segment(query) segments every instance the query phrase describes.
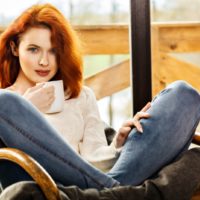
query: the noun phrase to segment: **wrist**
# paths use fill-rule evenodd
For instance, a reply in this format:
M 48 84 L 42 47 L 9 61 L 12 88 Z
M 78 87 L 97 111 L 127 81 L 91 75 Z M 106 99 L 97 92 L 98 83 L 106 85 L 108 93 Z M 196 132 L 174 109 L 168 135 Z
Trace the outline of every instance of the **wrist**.
M 110 145 L 115 152 L 120 153 L 122 150 L 123 146 L 117 147 L 116 145 L 116 141 L 113 140 L 113 141 Z

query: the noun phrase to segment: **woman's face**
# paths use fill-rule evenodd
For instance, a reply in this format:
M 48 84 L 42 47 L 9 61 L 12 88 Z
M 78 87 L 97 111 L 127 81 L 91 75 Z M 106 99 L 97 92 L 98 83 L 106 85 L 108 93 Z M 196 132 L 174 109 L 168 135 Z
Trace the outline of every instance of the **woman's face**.
M 26 31 L 20 38 L 20 42 L 16 52 L 16 56 L 19 56 L 20 70 L 18 78 L 25 79 L 22 81 L 25 81 L 30 84 L 33 85 L 40 82 L 44 82 L 48 81 L 52 78 L 53 78 L 57 71 L 57 66 L 55 49 L 52 47 L 51 40 L 51 32 L 48 28 L 44 28 L 40 27 L 42 28 L 31 28 Z

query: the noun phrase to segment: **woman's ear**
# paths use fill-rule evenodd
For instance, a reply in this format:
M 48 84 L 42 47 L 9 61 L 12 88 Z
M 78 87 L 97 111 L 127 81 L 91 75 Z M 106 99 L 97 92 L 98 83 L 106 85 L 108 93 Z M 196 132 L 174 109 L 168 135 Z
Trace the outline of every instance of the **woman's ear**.
M 18 49 L 16 45 L 13 41 L 10 41 L 10 45 L 12 53 L 14 56 L 18 56 Z

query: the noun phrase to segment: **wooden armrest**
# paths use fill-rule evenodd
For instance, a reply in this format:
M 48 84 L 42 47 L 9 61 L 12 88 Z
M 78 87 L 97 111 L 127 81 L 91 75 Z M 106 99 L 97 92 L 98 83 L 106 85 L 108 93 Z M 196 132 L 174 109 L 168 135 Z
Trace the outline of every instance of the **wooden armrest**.
M 28 155 L 25 153 L 17 149 L 11 148 L 0 148 L 0 159 L 3 159 L 11 161 L 17 164 L 23 168 L 33 179 L 39 185 L 45 196 L 48 200 L 58 200 L 62 199 L 60 197 L 59 191 L 54 181 L 53 180 L 43 167 L 36 161 Z
M 193 137 L 192 143 L 193 142 L 195 144 L 200 145 L 200 135 L 195 134 Z

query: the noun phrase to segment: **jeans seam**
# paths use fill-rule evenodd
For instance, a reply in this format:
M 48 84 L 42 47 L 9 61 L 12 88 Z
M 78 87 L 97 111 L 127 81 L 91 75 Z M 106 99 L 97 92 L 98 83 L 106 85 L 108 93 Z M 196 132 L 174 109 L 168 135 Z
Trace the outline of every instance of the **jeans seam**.
M 44 150 L 66 164 L 67 164 L 71 167 L 77 169 L 80 173 L 84 174 L 91 180 L 101 187 L 104 188 L 106 187 L 92 177 L 87 173 L 80 168 L 78 168 L 78 167 L 74 165 L 70 162 L 66 160 L 62 157 L 58 155 L 54 152 L 49 149 L 40 143 L 37 139 L 32 136 L 30 135 L 32 134 L 27 134 L 28 132 L 16 126 L 11 120 L 4 116 L 0 116 L 3 120 L 9 124 L 15 129 L 22 135 L 28 139 L 33 143 L 37 145 L 40 148 Z

